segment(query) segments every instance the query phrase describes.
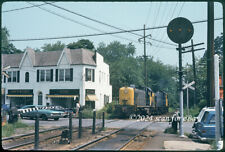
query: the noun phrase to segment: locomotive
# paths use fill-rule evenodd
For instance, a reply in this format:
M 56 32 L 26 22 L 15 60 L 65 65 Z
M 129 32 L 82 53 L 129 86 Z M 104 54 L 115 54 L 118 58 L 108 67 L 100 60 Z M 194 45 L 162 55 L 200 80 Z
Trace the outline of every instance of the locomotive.
M 164 114 L 168 112 L 168 94 L 160 90 L 156 92 L 152 92 L 151 88 L 145 87 L 145 88 L 125 87 L 121 87 L 119 90 L 119 104 L 115 106 L 116 114 L 121 116 L 119 117 L 128 117 L 132 114 L 152 115 L 155 115 Z

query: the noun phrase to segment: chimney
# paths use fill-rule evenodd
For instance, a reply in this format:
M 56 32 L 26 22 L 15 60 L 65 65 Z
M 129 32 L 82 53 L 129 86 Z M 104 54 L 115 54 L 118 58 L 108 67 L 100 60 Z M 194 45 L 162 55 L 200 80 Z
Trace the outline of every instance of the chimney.
M 93 58 L 96 64 L 97 61 L 97 51 L 95 49 Z

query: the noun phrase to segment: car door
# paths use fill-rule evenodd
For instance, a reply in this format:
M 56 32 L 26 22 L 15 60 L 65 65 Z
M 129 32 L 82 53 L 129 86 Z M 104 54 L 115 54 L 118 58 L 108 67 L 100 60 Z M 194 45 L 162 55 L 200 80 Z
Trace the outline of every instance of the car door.
M 207 134 L 206 136 L 208 136 L 208 138 L 214 138 L 215 136 L 215 114 L 210 114 L 209 117 L 208 122 L 205 126 Z
M 31 117 L 33 115 L 32 112 L 27 112 L 21 115 L 24 117 Z M 22 109 L 26 109 L 35 108 L 35 106 L 31 105 L 30 106 L 26 106 Z

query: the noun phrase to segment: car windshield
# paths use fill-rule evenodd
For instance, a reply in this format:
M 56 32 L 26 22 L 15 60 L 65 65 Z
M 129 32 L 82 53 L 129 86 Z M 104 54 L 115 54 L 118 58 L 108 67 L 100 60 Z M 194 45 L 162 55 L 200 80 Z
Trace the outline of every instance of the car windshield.
M 201 122 L 206 123 L 209 113 L 207 110 L 204 114 L 204 116 L 202 118 Z
M 199 121 L 200 121 L 204 113 L 205 109 L 202 109 L 197 118 Z
M 209 124 L 215 124 L 215 115 L 213 115 L 210 120 Z

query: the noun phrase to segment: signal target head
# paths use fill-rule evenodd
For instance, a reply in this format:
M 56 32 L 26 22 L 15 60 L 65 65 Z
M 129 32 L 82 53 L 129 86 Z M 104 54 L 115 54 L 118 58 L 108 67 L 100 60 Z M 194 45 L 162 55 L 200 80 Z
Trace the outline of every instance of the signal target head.
M 167 27 L 167 32 L 168 36 L 170 39 L 171 40 L 176 43 L 180 44 L 188 42 L 192 37 L 194 32 L 194 29 L 192 24 L 188 19 L 181 17 L 177 17 L 179 18 L 176 18 L 171 21 L 170 22 Z

